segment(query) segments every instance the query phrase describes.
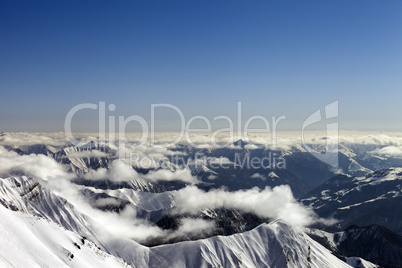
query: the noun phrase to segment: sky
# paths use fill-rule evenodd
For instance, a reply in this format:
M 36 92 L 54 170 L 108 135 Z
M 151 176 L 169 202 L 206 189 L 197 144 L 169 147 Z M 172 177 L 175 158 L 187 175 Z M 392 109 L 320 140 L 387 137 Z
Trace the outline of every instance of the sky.
M 371 130 L 402 131 L 402 1 L 239 1 L 234 0 L 176 1 L 0 1 L 0 131 L 64 131 L 64 121 L 69 110 L 80 103 L 115 104 L 116 110 L 106 112 L 106 117 L 139 115 L 149 123 L 151 116 L 151 105 L 160 103 L 171 104 L 182 111 L 186 120 L 197 115 L 204 116 L 213 122 L 212 129 L 222 128 L 226 123 L 212 120 L 217 116 L 226 115 L 236 120 L 238 101 L 242 104 L 243 123 L 252 116 L 260 115 L 271 121 L 272 116 L 287 116 L 278 126 L 279 130 L 299 130 L 309 115 L 335 101 L 339 103 L 339 116 L 330 122 L 338 121 L 340 129 L 353 130 Z M 98 111 L 87 109 L 76 113 L 73 119 L 73 131 L 80 132 L 98 131 Z M 180 123 L 177 113 L 171 109 L 159 108 L 155 113 L 156 131 L 175 131 Z M 132 123 L 127 130 L 139 130 L 139 124 Z M 325 129 L 325 122 L 315 127 Z M 205 126 L 199 120 L 194 126 Z

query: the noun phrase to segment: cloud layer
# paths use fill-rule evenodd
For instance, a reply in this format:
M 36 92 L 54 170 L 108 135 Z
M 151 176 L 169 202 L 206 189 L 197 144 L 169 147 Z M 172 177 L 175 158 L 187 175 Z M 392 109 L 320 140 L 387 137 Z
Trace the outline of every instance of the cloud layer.
M 291 224 L 297 226 L 306 226 L 317 221 L 317 217 L 314 212 L 304 207 L 296 201 L 292 194 L 290 187 L 286 185 L 282 185 L 273 188 L 267 187 L 263 190 L 256 188 L 232 192 L 219 189 L 214 189 L 207 192 L 201 190 L 195 186 L 188 186 L 178 191 L 176 195 L 176 203 L 175 213 L 185 213 L 196 214 L 201 210 L 207 208 L 218 208 L 223 207 L 231 209 L 237 209 L 246 212 L 250 212 L 264 218 L 277 219 L 282 219 Z

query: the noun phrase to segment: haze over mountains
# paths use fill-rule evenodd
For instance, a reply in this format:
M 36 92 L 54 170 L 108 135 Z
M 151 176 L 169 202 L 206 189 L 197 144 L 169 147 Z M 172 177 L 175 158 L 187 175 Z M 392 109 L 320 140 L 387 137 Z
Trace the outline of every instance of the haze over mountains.
M 20 248 L 26 258 L 39 267 L 43 265 L 42 255 L 46 252 L 52 256 L 48 264 L 72 266 L 82 265 L 93 260 L 103 266 L 163 267 L 194 267 L 209 266 L 242 267 L 349 267 L 347 262 L 355 267 L 373 267 L 377 264 L 383 267 L 399 267 L 402 259 L 401 216 L 399 209 L 401 202 L 402 155 L 400 151 L 402 139 L 398 134 L 357 133 L 340 138 L 339 164 L 336 169 L 306 152 L 295 134 L 290 133 L 275 147 L 238 140 L 221 148 L 207 147 L 205 134 L 199 134 L 198 143 L 204 145 L 196 148 L 183 142 L 169 147 L 154 147 L 147 145 L 126 148 L 130 154 L 136 154 L 135 158 L 118 159 L 118 147 L 98 142 L 96 137 L 90 138 L 86 134 L 78 146 L 70 144 L 61 134 L 2 133 L 0 137 L 0 198 L 2 218 L 2 240 L 8 241 L 8 247 Z M 281 160 L 274 164 L 255 167 L 243 166 L 238 157 Z M 3 249 L 0 263 L 18 267 L 19 256 Z M 320 139 L 322 133 L 312 133 L 308 145 L 317 149 L 325 147 L 325 139 Z M 168 141 L 164 133 L 159 135 L 159 145 Z M 38 243 L 42 246 L 32 250 L 23 249 Z M 48 236 L 46 229 L 52 230 L 57 236 Z M 268 139 L 261 134 L 255 138 L 261 141 Z M 21 235 L 12 239 L 13 234 L 20 229 Z M 156 161 L 145 165 L 144 159 Z M 360 246 L 358 250 L 354 246 L 357 242 Z M 11 226 L 12 221 L 19 223 Z

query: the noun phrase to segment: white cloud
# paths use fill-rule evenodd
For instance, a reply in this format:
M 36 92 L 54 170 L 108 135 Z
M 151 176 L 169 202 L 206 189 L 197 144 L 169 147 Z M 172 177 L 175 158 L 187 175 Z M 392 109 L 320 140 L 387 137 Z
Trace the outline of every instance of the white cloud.
M 68 181 L 76 176 L 67 172 L 67 167 L 44 155 L 19 155 L 0 146 L 0 175 L 24 174 L 45 180 L 47 186 L 56 191 L 95 221 L 99 230 L 106 230 L 114 236 L 120 236 L 140 241 L 144 241 L 150 237 L 162 237 L 168 235 L 177 235 L 189 232 L 201 232 L 213 227 L 213 223 L 202 220 L 188 219 L 182 220 L 176 234 L 162 230 L 146 221 L 136 218 L 135 210 L 129 204 L 121 214 L 100 211 L 90 207 L 87 200 L 81 196 L 79 187 Z M 248 190 L 232 192 L 221 190 L 212 190 L 205 192 L 194 186 L 190 186 L 174 192 L 176 204 L 175 213 L 197 213 L 200 209 L 226 207 L 254 213 L 262 217 L 275 219 L 280 218 L 293 225 L 305 226 L 315 222 L 330 222 L 318 218 L 313 212 L 296 202 L 288 186 L 281 186 L 260 190 L 256 188 Z M 162 169 L 144 174 L 137 173 L 132 167 L 120 160 L 116 160 L 111 163 L 110 169 L 101 168 L 97 170 L 92 170 L 84 176 L 89 179 L 111 179 L 121 181 L 136 179 L 142 179 L 156 181 L 168 181 L 179 180 L 190 183 L 198 182 L 188 169 L 174 171 Z M 345 132 L 340 131 L 339 143 L 352 150 L 356 148 L 379 155 L 402 156 L 402 133 L 379 133 Z M 69 144 L 63 133 L 42 134 L 38 133 L 2 133 L 0 137 L 0 145 L 24 145 L 43 144 L 57 146 L 63 146 Z M 142 147 L 128 147 L 127 152 L 137 154 L 141 157 L 163 158 L 172 154 L 181 154 L 174 151 L 174 147 L 152 147 L 148 144 Z M 301 146 L 301 134 L 296 132 L 278 133 L 277 142 L 279 148 L 287 150 L 294 146 Z M 309 132 L 306 136 L 306 143 L 316 144 L 326 142 L 320 138 L 326 135 L 320 132 Z M 71 154 L 69 157 L 104 157 L 105 153 L 95 150 Z M 193 134 L 192 138 L 194 143 L 201 144 L 210 144 L 210 134 Z M 271 137 L 257 134 L 252 140 L 257 143 L 266 145 L 271 143 Z M 157 142 L 161 143 L 174 141 L 164 134 L 157 134 Z M 115 204 L 115 199 L 98 200 L 99 204 Z M 88 137 L 84 135 L 76 135 L 83 141 L 96 139 L 96 137 Z M 218 140 L 227 142 L 227 136 L 222 135 Z M 265 176 L 255 173 L 251 178 L 261 178 Z M 222 157 L 211 161 L 227 160 Z M 245 145 L 249 149 L 256 148 L 251 145 Z M 214 174 L 208 179 L 215 179 Z
M 75 174 L 66 172 L 66 168 L 52 159 L 44 155 L 19 155 L 14 152 L 9 152 L 0 145 L 0 172 L 2 176 L 18 173 L 22 173 L 37 178 L 46 188 L 50 189 L 70 202 L 78 210 L 89 217 L 97 230 L 97 234 L 101 236 L 105 239 L 112 239 L 115 237 L 122 237 L 136 240 L 137 241 L 144 241 L 150 237 L 166 236 L 166 232 L 144 220 L 136 218 L 136 212 L 133 208 L 129 206 L 120 214 L 98 210 L 91 207 L 88 200 L 81 194 L 81 186 L 71 183 L 71 179 L 75 177 Z M 133 170 L 129 170 L 119 162 L 112 163 L 112 174 L 119 178 L 127 179 L 127 177 L 137 173 Z M 106 201 L 110 204 L 111 200 Z
M 148 179 L 154 181 L 172 181 L 177 180 L 190 183 L 197 183 L 198 181 L 196 177 L 192 175 L 190 170 L 186 168 L 187 169 L 183 169 L 172 172 L 172 171 L 165 169 L 160 169 L 156 171 L 152 171 L 145 175 L 144 176 L 145 179 Z
M 252 150 L 260 148 L 261 147 L 254 144 L 246 144 L 244 147 L 245 149 Z
M 387 156 L 402 157 L 402 146 L 388 146 L 380 149 L 379 148 L 375 150 L 370 152 L 370 153 Z
M 37 155 L 33 154 L 29 155 L 20 155 L 16 153 L 11 151 L 7 151 L 4 147 L 0 146 L 0 174 L 4 176 L 22 173 L 25 175 L 31 176 L 45 180 L 53 179 L 58 177 L 71 178 L 76 175 L 67 173 L 67 166 L 62 165 L 56 162 L 55 160 L 44 155 Z
M 116 181 L 127 181 L 136 179 L 140 179 L 138 174 L 132 167 L 125 163 L 121 160 L 117 159 L 112 162 L 110 168 L 108 169 L 104 168 L 100 168 L 96 170 L 89 170 L 89 172 L 84 175 L 85 180 L 86 179 L 93 180 L 102 180 L 106 179 Z
M 266 177 L 263 175 L 259 173 L 255 173 L 249 178 L 253 178 L 254 179 L 255 178 L 263 180 L 266 180 Z
M 84 178 L 90 180 L 104 180 L 106 179 L 116 181 L 144 180 L 159 181 L 181 181 L 189 183 L 197 183 L 198 181 L 196 177 L 192 175 L 190 169 L 181 169 L 173 171 L 166 169 L 159 169 L 155 171 L 151 171 L 146 174 L 140 174 L 128 164 L 121 160 L 118 159 L 113 161 L 109 169 L 104 168 L 100 168 L 96 170 L 90 169 L 88 173 L 84 174 Z
M 49 133 L 38 133 L 16 132 L 7 132 L 0 134 L 0 145 L 14 145 L 18 146 L 23 145 L 28 145 L 43 144 L 57 146 L 66 145 L 68 142 L 65 133 L 61 132 Z
M 207 192 L 201 190 L 195 186 L 189 186 L 177 191 L 176 198 L 176 213 L 190 213 L 197 214 L 201 209 L 210 208 L 216 208 L 223 207 L 241 210 L 245 212 L 252 212 L 259 216 L 266 218 L 276 219 L 280 218 L 293 225 L 300 226 L 305 226 L 316 222 L 318 218 L 313 211 L 304 207 L 295 200 L 292 194 L 290 187 L 286 185 L 282 185 L 272 188 L 267 187 L 263 190 L 256 188 L 234 192 L 230 192 L 223 190 L 211 190 Z
M 215 222 L 197 218 L 198 219 L 190 218 L 184 218 L 180 220 L 180 224 L 178 230 L 174 233 L 179 234 L 190 234 L 199 233 L 205 231 L 209 231 L 214 230 L 215 226 Z
M 106 230 L 105 237 L 110 238 L 106 233 L 110 233 L 112 237 L 120 236 L 138 241 L 144 241 L 152 237 L 163 237 L 167 235 L 177 235 L 192 232 L 201 232 L 209 228 L 213 228 L 213 223 L 202 220 L 187 219 L 182 221 L 176 234 L 168 233 L 144 220 L 136 218 L 136 211 L 129 204 L 120 214 L 95 210 L 80 192 L 81 188 L 70 181 L 76 175 L 67 172 L 67 167 L 44 155 L 19 155 L 15 152 L 11 152 L 0 146 L 0 174 L 23 173 L 43 180 L 44 185 L 66 199 L 82 212 L 93 220 L 98 231 Z M 229 192 L 222 190 L 212 190 L 206 193 L 195 186 L 189 186 L 175 192 L 177 206 L 174 212 L 195 213 L 204 208 L 214 208 L 223 207 L 232 208 L 254 213 L 262 217 L 275 218 L 281 218 L 293 225 L 307 225 L 317 220 L 316 215 L 296 202 L 288 186 L 279 186 L 272 189 L 268 188 L 261 190 L 255 188 L 243 191 Z M 111 163 L 110 169 L 101 168 L 95 171 L 91 170 L 85 177 L 91 179 L 103 179 L 107 178 L 117 180 L 145 179 L 157 181 L 162 180 L 168 181 L 179 180 L 195 184 L 197 180 L 188 169 L 173 171 L 167 170 L 160 170 L 143 175 L 138 173 L 130 166 L 120 160 L 116 160 Z M 102 204 L 113 204 L 113 200 L 104 200 Z
M 218 176 L 212 174 L 208 176 L 207 179 L 212 180 L 214 180 L 218 178 Z

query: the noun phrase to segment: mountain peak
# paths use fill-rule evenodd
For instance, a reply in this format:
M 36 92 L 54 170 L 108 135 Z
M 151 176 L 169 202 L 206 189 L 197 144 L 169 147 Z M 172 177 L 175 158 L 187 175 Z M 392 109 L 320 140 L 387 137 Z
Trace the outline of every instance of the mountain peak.
M 238 146 L 244 148 L 246 144 L 247 146 L 249 143 L 245 141 L 244 141 L 241 139 L 237 140 L 237 141 L 233 143 L 233 145 Z

